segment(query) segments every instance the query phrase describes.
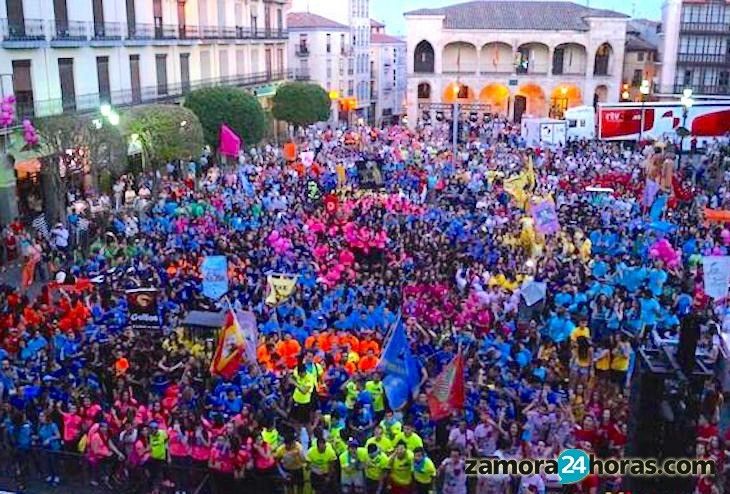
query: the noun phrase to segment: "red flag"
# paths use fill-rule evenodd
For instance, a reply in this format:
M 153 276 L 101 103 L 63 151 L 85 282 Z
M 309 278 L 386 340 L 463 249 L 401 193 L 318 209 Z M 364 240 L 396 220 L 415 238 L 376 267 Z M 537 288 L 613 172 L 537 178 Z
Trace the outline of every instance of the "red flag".
M 465 394 L 463 359 L 461 354 L 458 354 L 437 377 L 434 383 L 433 390 L 428 397 L 428 402 L 431 416 L 434 420 L 438 420 L 448 417 L 452 411 L 463 409 Z
M 328 214 L 332 215 L 336 214 L 339 208 L 339 199 L 337 195 L 333 194 L 328 194 L 324 199 L 325 210 Z
M 214 375 L 219 375 L 228 380 L 232 379 L 239 369 L 245 353 L 245 340 L 242 329 L 232 311 L 229 311 L 226 317 L 226 320 L 219 334 L 217 347 L 210 366 L 210 372 Z

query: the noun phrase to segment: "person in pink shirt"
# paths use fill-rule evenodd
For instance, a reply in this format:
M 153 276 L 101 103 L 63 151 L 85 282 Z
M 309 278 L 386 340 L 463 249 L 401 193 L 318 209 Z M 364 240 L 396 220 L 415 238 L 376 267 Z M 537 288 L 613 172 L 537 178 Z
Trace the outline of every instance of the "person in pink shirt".
M 215 492 L 231 492 L 233 487 L 234 457 L 229 442 L 225 436 L 218 436 L 210 451 L 209 466 L 212 471 Z
M 96 421 L 97 415 L 102 409 L 100 405 L 93 403 L 88 396 L 83 398 L 82 405 L 79 410 L 79 414 L 82 418 L 86 427 L 90 428 L 92 424 Z
M 149 463 L 151 451 L 150 447 L 149 436 L 150 432 L 148 426 L 144 426 L 139 429 L 138 434 L 128 461 L 133 469 L 134 475 L 139 481 L 145 481 L 150 478 L 149 467 Z
M 78 452 L 76 448 L 80 435 L 83 419 L 77 412 L 76 405 L 70 404 L 68 412 L 61 411 L 63 429 L 62 432 L 62 438 L 66 451 Z
M 108 424 L 103 422 L 91 426 L 87 434 L 88 439 L 86 450 L 86 455 L 91 474 L 91 484 L 94 486 L 99 486 L 99 479 L 108 484 L 108 480 L 111 464 L 115 455 L 120 461 L 124 459 L 124 455 L 116 447 L 111 439 L 109 432 Z
M 139 406 L 137 401 L 133 398 L 130 391 L 126 390 L 122 392 L 120 398 L 114 403 L 114 407 L 117 411 L 120 416 L 123 416 L 127 414 L 128 410 L 136 410 Z
M 277 463 L 269 444 L 264 441 L 261 434 L 257 434 L 251 449 L 254 462 L 254 468 L 257 481 L 256 491 L 261 492 L 266 492 L 269 485 L 277 472 Z
M 190 442 L 190 431 L 183 428 L 179 418 L 174 418 L 172 425 L 168 430 L 168 444 L 170 460 L 173 466 L 172 475 L 175 485 L 176 491 L 186 492 L 187 491 L 192 449 Z
M 197 485 L 202 479 L 206 472 L 210 455 L 210 437 L 206 429 L 202 424 L 198 423 L 189 435 L 190 454 L 193 466 L 193 474 L 190 480 L 193 485 Z

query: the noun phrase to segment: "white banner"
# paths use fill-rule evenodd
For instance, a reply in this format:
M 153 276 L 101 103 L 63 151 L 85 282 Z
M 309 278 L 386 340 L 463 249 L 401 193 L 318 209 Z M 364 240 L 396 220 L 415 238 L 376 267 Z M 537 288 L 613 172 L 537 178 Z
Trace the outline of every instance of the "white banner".
M 706 294 L 714 299 L 721 299 L 726 297 L 728 293 L 728 289 L 730 285 L 730 256 L 705 256 L 703 259 L 704 285 L 704 289 Z

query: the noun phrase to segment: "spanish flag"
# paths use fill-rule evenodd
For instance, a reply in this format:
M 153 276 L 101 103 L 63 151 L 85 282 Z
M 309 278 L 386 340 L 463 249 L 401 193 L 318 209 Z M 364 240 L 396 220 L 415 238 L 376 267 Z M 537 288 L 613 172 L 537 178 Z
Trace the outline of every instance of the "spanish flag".
M 432 420 L 440 420 L 450 416 L 453 411 L 462 410 L 464 406 L 465 396 L 465 391 L 463 358 L 460 352 L 442 371 L 435 379 L 432 392 L 427 397 Z
M 246 343 L 244 335 L 240 325 L 233 311 L 229 310 L 226 316 L 226 319 L 218 337 L 218 344 L 210 366 L 210 371 L 212 375 L 218 375 L 228 380 L 232 379 L 238 371 L 244 356 Z
M 267 275 L 267 281 L 269 292 L 265 301 L 267 305 L 277 305 L 286 300 L 290 297 L 296 288 L 298 277 L 294 275 L 275 273 Z

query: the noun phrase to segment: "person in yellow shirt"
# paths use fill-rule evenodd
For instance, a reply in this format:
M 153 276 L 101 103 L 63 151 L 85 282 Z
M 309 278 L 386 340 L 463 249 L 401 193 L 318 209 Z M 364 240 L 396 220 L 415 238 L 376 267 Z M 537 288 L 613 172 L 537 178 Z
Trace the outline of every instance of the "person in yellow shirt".
M 365 390 L 369 392 L 372 398 L 372 409 L 377 420 L 382 419 L 385 412 L 385 399 L 384 401 L 385 392 L 384 385 L 381 379 L 381 373 L 377 371 L 373 373 L 372 378 L 365 383 Z
M 588 320 L 584 318 L 581 318 L 577 327 L 571 332 L 570 337 L 572 343 L 575 344 L 575 343 L 579 337 L 584 337 L 590 340 L 591 336 L 590 330 L 588 327 Z
M 603 343 L 599 343 L 594 355 L 596 377 L 603 382 L 608 382 L 610 370 L 611 352 L 607 345 Z
M 412 491 L 414 454 L 408 450 L 403 442 L 398 442 L 393 453 L 390 458 L 389 467 L 390 472 L 389 477 L 389 482 L 391 490 L 391 494 L 408 494 Z
M 383 491 L 383 484 L 389 465 L 389 458 L 387 454 L 379 449 L 375 443 L 371 443 L 366 446 L 367 454 L 367 461 L 365 467 L 366 494 L 376 494 Z
M 347 450 L 342 453 L 339 458 L 341 478 L 341 488 L 343 494 L 362 493 L 365 489 L 365 481 L 364 472 L 368 459 L 366 448 L 359 447 L 358 442 L 351 438 L 348 442 Z
M 303 468 L 306 460 L 302 446 L 294 437 L 287 437 L 284 443 L 275 450 L 274 457 L 278 460 L 288 484 L 293 487 L 293 494 L 302 492 L 304 484 Z
M 413 476 L 416 494 L 429 494 L 433 485 L 433 481 L 437 473 L 437 470 L 432 460 L 426 455 L 425 451 L 421 446 L 413 451 L 414 456 L 413 467 Z
M 333 446 L 320 436 L 316 440 L 316 444 L 308 449 L 306 460 L 310 468 L 310 477 L 312 489 L 315 494 L 323 494 L 330 490 L 334 465 L 338 458 Z
M 386 454 L 390 454 L 394 447 L 392 442 L 385 436 L 382 426 L 376 425 L 373 431 L 373 436 L 366 440 L 366 446 L 369 446 L 371 444 L 375 444 L 378 448 L 378 449 Z
M 394 442 L 397 443 L 402 441 L 406 446 L 409 451 L 414 452 L 418 448 L 423 448 L 423 442 L 420 436 L 415 432 L 414 428 L 411 424 L 407 423 L 403 426 L 403 431 L 397 435 Z
M 291 416 L 293 420 L 300 424 L 309 424 L 311 417 L 312 399 L 316 386 L 316 377 L 311 373 L 306 371 L 306 366 L 300 362 L 297 366 L 290 379 L 294 386 L 294 390 L 292 395 L 293 405 L 291 412 Z
M 385 417 L 381 421 L 379 425 L 383 430 L 387 438 L 391 440 L 391 441 L 395 441 L 395 438 L 400 434 L 402 430 L 402 426 L 401 422 L 396 419 L 392 410 L 387 410 L 385 413 Z
M 593 368 L 593 352 L 589 339 L 584 336 L 577 337 L 577 339 L 572 351 L 571 368 L 571 373 L 570 377 L 571 383 L 571 388 L 580 383 L 586 384 L 592 374 Z
M 626 334 L 621 333 L 615 342 L 611 352 L 611 361 L 610 366 L 612 381 L 621 389 L 626 385 L 626 376 L 629 366 L 630 358 L 632 350 L 631 345 Z

